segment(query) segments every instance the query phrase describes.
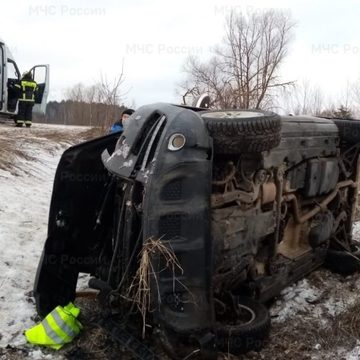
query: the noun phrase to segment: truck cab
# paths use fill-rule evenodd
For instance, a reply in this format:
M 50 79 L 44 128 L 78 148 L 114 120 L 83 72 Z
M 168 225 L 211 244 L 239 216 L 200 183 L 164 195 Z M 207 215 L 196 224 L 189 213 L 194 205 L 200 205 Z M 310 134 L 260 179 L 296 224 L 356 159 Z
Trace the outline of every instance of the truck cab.
M 0 38 L 0 117 L 11 118 L 17 114 L 18 108 L 18 92 L 16 91 L 15 84 L 21 80 L 21 74 L 17 64 L 11 52 L 4 42 Z M 33 109 L 33 113 L 44 114 L 46 109 L 47 98 L 49 93 L 49 65 L 42 64 L 33 66 L 30 70 L 34 79 L 38 85 L 38 91 L 35 100 L 35 104 Z

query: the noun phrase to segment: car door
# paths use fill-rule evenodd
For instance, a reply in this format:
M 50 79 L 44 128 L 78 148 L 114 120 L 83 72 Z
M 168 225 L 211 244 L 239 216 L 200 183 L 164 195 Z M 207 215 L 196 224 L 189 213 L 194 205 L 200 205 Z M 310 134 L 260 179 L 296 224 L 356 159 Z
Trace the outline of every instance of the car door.
M 4 52 L 4 44 L 0 42 L 0 112 L 4 111 L 3 110 L 4 104 L 4 85 L 5 81 L 4 66 L 4 57 L 5 59 Z
M 5 70 L 6 71 L 4 84 L 6 93 L 5 98 L 5 103 L 7 104 L 7 108 L 5 110 L 9 113 L 16 113 L 19 94 L 18 90 L 16 87 L 20 80 L 20 72 L 16 63 L 13 58 L 9 58 L 9 52 L 7 49 L 7 58 Z
M 35 104 L 33 110 L 33 112 L 41 114 L 45 114 L 48 95 L 49 93 L 49 65 L 37 65 L 30 69 L 33 78 L 36 82 L 38 86 L 38 90 L 35 99 Z

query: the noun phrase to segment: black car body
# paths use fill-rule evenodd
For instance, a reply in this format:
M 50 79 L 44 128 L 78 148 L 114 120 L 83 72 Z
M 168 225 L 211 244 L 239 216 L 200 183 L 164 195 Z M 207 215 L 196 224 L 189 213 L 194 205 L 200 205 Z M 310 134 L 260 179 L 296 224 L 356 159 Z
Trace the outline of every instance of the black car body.
M 263 304 L 279 294 L 282 289 L 325 263 L 334 270 L 343 271 L 337 267 L 339 257 L 349 263 L 345 270 L 357 270 L 357 264 L 349 264 L 350 258 L 356 250 L 351 234 L 357 191 L 357 177 L 359 146 L 358 138 L 351 129 L 360 129 L 355 122 L 311 117 L 281 117 L 276 114 L 258 111 L 205 111 L 166 104 L 143 106 L 130 117 L 128 127 L 124 133 L 113 134 L 72 147 L 63 154 L 56 175 L 50 212 L 48 234 L 35 282 L 35 296 L 39 313 L 45 315 L 57 305 L 75 300 L 78 273 L 83 272 L 92 274 L 102 291 L 120 299 L 132 285 L 139 267 L 139 255 L 145 243 L 150 239 L 160 240 L 169 247 L 180 266 L 170 271 L 159 254 L 153 253 L 151 257 L 150 321 L 164 346 L 173 354 L 186 349 L 199 348 L 204 357 L 211 357 L 218 349 L 237 353 L 259 347 L 269 330 L 270 318 Z M 249 310 L 250 318 L 238 323 L 233 318 L 242 317 L 238 307 Z M 116 304 L 125 312 L 128 305 L 120 300 Z

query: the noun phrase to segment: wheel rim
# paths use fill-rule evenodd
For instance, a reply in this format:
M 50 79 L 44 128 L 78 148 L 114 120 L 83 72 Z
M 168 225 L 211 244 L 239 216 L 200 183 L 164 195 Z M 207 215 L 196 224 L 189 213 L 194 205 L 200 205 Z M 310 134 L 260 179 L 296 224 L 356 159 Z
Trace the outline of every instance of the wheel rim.
M 264 114 L 259 112 L 244 111 L 240 111 L 234 110 L 235 111 L 230 110 L 228 111 L 219 111 L 207 113 L 202 114 L 202 117 L 206 117 L 225 118 L 240 118 L 259 117 L 264 117 Z

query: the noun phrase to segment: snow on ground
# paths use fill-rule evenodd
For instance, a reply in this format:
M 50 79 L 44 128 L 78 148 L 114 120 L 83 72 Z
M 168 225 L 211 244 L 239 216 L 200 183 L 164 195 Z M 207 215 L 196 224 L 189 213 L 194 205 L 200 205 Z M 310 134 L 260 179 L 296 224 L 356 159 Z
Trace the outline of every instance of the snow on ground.
M 81 138 L 85 128 L 79 127 L 36 125 L 30 129 L 21 129 L 0 125 L 0 155 L 5 153 L 3 143 L 7 148 L 15 148 L 6 155 L 12 158 L 13 167 L 2 166 L 0 157 L 0 246 L 2 250 L 0 260 L 0 359 L 21 359 L 25 356 L 12 357 L 8 352 L 1 352 L 8 345 L 20 351 L 27 349 L 25 358 L 40 359 L 61 359 L 63 355 L 25 346 L 23 331 L 35 324 L 36 318 L 35 306 L 31 293 L 38 262 L 46 236 L 48 215 L 53 180 L 58 161 L 64 149 Z M 320 270 L 313 273 L 308 277 L 285 289 L 271 307 L 271 314 L 275 333 L 270 339 L 270 345 L 273 349 L 265 349 L 252 357 L 246 354 L 245 359 L 275 359 L 295 358 L 287 347 L 298 341 L 290 338 L 290 344 L 285 344 L 285 351 L 279 350 L 282 340 L 277 339 L 276 331 L 287 326 L 290 332 L 297 327 L 296 322 L 304 321 L 319 330 L 331 327 L 335 318 L 344 313 L 359 301 L 358 296 L 360 289 L 360 276 L 354 275 L 345 279 L 326 270 Z M 324 349 L 324 342 L 320 338 L 310 339 L 306 354 L 302 351 L 296 359 L 340 359 L 351 360 L 360 359 L 360 341 L 351 349 L 343 343 L 331 350 Z M 360 240 L 360 221 L 354 225 L 354 237 Z M 81 286 L 86 287 L 87 276 L 81 275 Z M 280 344 L 272 345 L 276 340 Z
M 288 358 L 292 359 L 331 360 L 360 360 L 360 332 L 359 315 L 360 305 L 360 277 L 358 273 L 344 278 L 325 269 L 319 269 L 303 279 L 283 290 L 280 296 L 275 300 L 270 309 L 273 327 L 273 332 L 270 336 L 270 343 L 260 354 L 262 359 L 283 359 Z M 360 221 L 353 225 L 353 235 L 356 240 L 360 240 Z M 280 347 L 287 348 L 283 355 L 274 355 Z M 349 350 L 350 344 L 355 342 L 356 346 Z M 295 349 L 290 349 L 294 343 Z M 256 359 L 250 355 L 249 359 Z M 349 335 L 347 340 L 347 331 Z
M 351 284 L 352 288 L 348 291 L 342 287 L 338 293 L 335 288 L 339 286 L 339 279 L 329 272 L 324 272 L 321 279 L 326 281 L 326 285 L 330 285 L 334 286 L 332 293 L 329 297 L 327 293 L 329 289 L 326 286 L 316 287 L 322 284 L 317 285 L 311 284 L 308 279 L 304 279 L 289 287 L 283 290 L 281 298 L 277 301 L 271 309 L 271 314 L 273 318 L 273 322 L 284 322 L 292 316 L 300 313 L 309 312 L 312 316 L 316 316 L 320 321 L 323 326 L 327 325 L 329 319 L 338 315 L 354 304 L 358 300 L 354 293 L 354 289 L 360 292 L 360 278 L 358 278 Z
M 79 138 L 86 129 L 79 127 L 66 128 L 57 126 L 36 125 L 30 129 L 1 126 L 0 135 L 0 141 L 10 140 L 16 144 L 18 149 L 27 156 L 23 157 L 19 152 L 13 160 L 15 166 L 6 170 L 0 168 L 0 245 L 1 249 L 0 268 L 0 348 L 9 344 L 17 347 L 26 343 L 22 331 L 34 325 L 35 309 L 31 293 L 37 266 L 44 242 L 46 238 L 48 215 L 53 180 L 58 161 L 63 151 L 70 145 L 69 136 L 64 136 L 63 132 Z M 35 359 L 48 358 L 39 351 L 34 351 L 29 354 Z M 58 141 L 54 135 L 58 133 L 62 140 Z M 50 135 L 51 141 L 46 137 Z

